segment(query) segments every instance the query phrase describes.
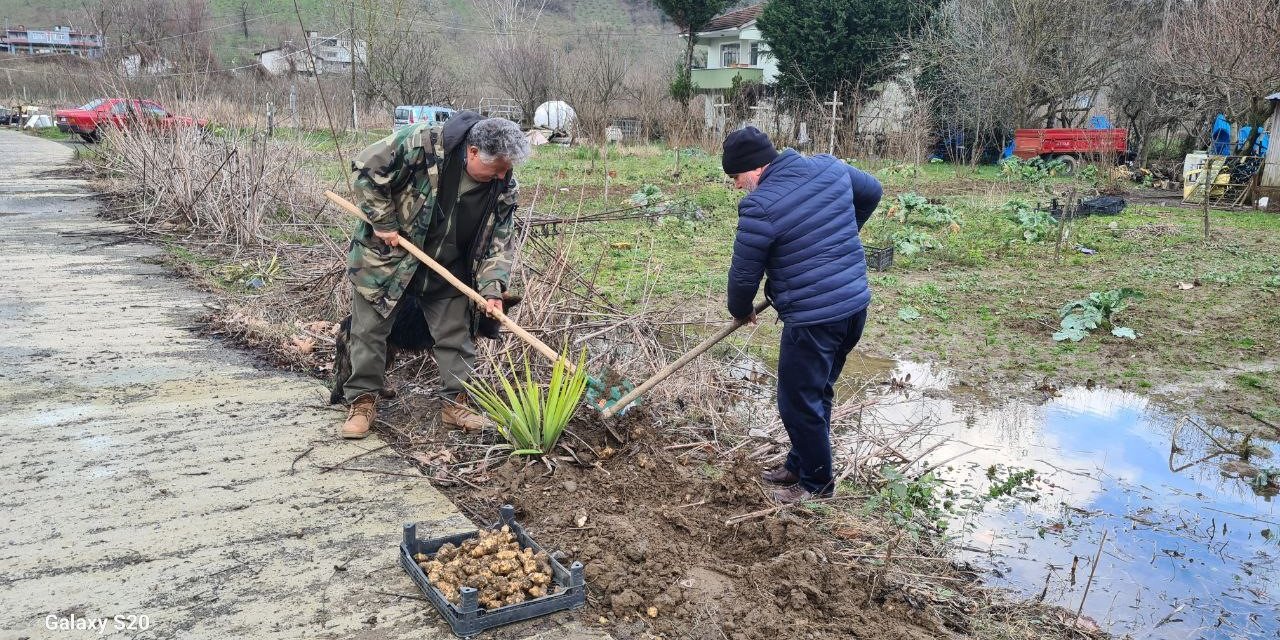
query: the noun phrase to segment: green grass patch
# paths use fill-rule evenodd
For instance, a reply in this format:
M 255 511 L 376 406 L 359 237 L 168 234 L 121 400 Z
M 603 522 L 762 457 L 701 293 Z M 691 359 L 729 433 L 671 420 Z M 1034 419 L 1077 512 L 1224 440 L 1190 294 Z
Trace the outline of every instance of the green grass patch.
M 46 127 L 48 128 L 28 129 L 21 130 L 28 135 L 49 140 L 57 141 L 80 140 L 77 135 L 61 131 L 56 127 Z

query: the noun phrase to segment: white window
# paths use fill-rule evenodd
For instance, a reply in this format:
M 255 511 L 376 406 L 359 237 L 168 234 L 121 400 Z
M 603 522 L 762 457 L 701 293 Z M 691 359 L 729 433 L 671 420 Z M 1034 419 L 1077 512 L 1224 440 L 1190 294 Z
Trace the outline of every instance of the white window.
M 759 66 L 759 42 L 753 42 L 750 46 L 750 57 L 749 59 L 752 66 Z
M 741 44 L 737 43 L 731 44 L 721 44 L 721 67 L 731 67 L 739 62 Z

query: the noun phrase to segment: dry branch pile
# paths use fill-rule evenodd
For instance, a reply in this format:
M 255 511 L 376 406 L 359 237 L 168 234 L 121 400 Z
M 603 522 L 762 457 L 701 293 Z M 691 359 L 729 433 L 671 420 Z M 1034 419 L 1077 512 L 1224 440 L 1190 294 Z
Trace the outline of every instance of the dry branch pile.
M 134 224 L 145 235 L 162 238 L 195 254 L 199 259 L 180 268 L 194 270 L 198 281 L 234 295 L 224 300 L 228 307 L 210 319 L 214 329 L 256 346 L 265 346 L 279 361 L 314 372 L 323 369 L 332 343 L 332 326 L 315 324 L 340 318 L 349 300 L 346 288 L 341 286 L 346 249 L 334 238 L 342 238 L 346 227 L 318 196 L 325 186 L 310 172 L 307 163 L 325 154 L 296 140 L 272 139 L 250 133 L 229 136 L 214 142 L 194 129 L 163 134 L 109 132 L 92 158 L 102 189 L 115 201 L 110 214 Z

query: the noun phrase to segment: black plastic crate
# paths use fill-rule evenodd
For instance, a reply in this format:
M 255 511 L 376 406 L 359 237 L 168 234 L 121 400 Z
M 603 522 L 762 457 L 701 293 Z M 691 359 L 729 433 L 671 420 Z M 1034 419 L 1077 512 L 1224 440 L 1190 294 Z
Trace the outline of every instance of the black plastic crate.
M 893 265 L 894 247 L 891 245 L 886 247 L 882 247 L 864 246 L 864 251 L 868 268 L 878 271 L 886 271 Z
M 479 532 L 468 532 L 444 537 L 421 540 L 417 539 L 416 524 L 407 522 L 404 526 L 403 539 L 400 549 L 400 562 L 410 577 L 449 624 L 454 634 L 460 637 L 468 637 L 491 628 L 556 612 L 580 607 L 585 604 L 586 591 L 582 563 L 574 561 L 567 569 L 548 553 L 555 592 L 539 598 L 490 610 L 479 607 L 477 589 L 463 587 L 460 592 L 460 605 L 456 607 L 443 596 L 432 584 L 412 556 L 421 553 L 433 558 L 444 544 L 451 543 L 457 546 L 467 539 L 477 536 Z M 500 507 L 499 521 L 487 528 L 496 530 L 507 524 L 522 548 L 532 548 L 535 553 L 544 551 L 514 519 L 514 509 L 510 504 Z

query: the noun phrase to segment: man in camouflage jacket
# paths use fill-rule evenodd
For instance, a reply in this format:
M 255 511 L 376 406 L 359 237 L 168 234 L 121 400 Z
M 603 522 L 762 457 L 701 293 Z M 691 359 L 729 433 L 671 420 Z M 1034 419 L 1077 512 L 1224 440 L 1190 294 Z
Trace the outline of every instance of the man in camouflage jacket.
M 340 434 L 347 438 L 365 438 L 376 416 L 376 399 L 385 382 L 386 345 L 400 301 L 407 295 L 416 296 L 435 345 L 432 352 L 438 366 L 444 399 L 441 417 L 443 424 L 470 430 L 484 427 L 488 422 L 468 408 L 463 386 L 473 370 L 475 357 L 474 337 L 479 317 L 470 300 L 413 257 L 399 244 L 401 237 L 410 241 L 490 301 L 484 313 L 500 308 L 508 285 L 512 262 L 511 234 L 519 190 L 511 168 L 529 157 L 529 144 L 517 126 L 508 120 L 483 117 L 473 112 L 460 112 L 440 128 L 409 126 L 365 148 L 352 163 L 356 202 L 372 223 L 360 223 L 352 240 L 347 272 L 354 289 L 350 338 L 351 375 L 344 384 L 344 395 L 351 408 Z

